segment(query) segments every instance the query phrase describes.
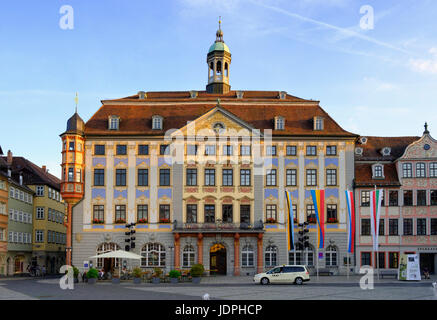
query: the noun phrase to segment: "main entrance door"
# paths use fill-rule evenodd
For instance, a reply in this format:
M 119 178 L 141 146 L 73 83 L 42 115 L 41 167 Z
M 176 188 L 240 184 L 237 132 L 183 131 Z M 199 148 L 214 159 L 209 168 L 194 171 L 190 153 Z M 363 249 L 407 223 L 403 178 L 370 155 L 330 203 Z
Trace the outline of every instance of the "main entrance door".
M 226 267 L 226 249 L 224 245 L 217 243 L 212 246 L 210 250 L 210 274 L 226 275 L 227 270 Z

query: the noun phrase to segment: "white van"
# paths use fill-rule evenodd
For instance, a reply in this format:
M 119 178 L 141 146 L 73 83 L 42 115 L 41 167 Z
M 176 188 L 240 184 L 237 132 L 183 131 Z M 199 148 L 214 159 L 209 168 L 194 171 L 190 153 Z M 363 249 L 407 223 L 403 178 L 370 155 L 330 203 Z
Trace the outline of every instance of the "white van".
M 256 274 L 254 277 L 254 282 L 266 285 L 270 283 L 293 283 L 301 285 L 305 282 L 310 280 L 308 269 L 303 265 L 285 265 L 281 266 L 278 266 L 264 273 Z

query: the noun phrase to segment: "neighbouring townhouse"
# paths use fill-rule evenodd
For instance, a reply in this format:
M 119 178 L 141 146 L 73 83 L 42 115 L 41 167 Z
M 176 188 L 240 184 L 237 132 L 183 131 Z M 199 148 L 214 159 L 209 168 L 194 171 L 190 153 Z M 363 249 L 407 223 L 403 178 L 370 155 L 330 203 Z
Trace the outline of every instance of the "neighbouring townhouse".
M 415 253 L 420 255 L 421 270 L 426 267 L 432 273 L 436 273 L 437 255 L 437 141 L 433 139 L 426 126 L 422 137 L 360 137 L 355 148 L 355 203 L 357 212 L 356 219 L 356 251 L 357 267 L 368 265 L 381 269 L 397 269 L 399 264 L 399 255 L 403 253 Z M 378 254 L 372 251 L 372 241 L 370 225 L 370 193 L 375 187 L 384 191 L 381 207 L 381 213 L 379 225 L 379 245 Z
M 72 264 L 79 267 L 92 256 L 116 249 L 126 249 L 126 223 L 136 223 L 135 246 L 130 245 L 130 250 L 143 256 L 139 264 L 144 269 L 159 267 L 168 271 L 174 268 L 189 268 L 195 263 L 202 263 L 209 274 L 245 275 L 256 273 L 280 264 L 308 264 L 313 271 L 316 264 L 337 274 L 346 274 L 347 247 L 345 190 L 353 188 L 355 142 L 358 136 L 343 129 L 320 107 L 319 101 L 302 99 L 281 91 L 257 91 L 231 90 L 230 81 L 231 54 L 220 27 L 206 57 L 208 69 L 206 91 L 154 92 L 140 92 L 129 97 L 103 101 L 97 112 L 85 123 L 76 112 L 68 121 L 66 130 L 62 135 L 62 162 L 61 193 L 68 206 L 67 212 L 70 228 L 67 232 L 67 263 L 72 248 Z M 285 190 L 291 191 L 296 224 L 309 221 L 309 249 L 287 252 Z M 326 189 L 325 211 L 327 224 L 324 249 L 316 256 L 317 233 L 314 207 L 310 191 L 316 189 Z M 112 259 L 93 259 L 93 265 L 108 271 L 118 267 L 119 262 Z
M 56 177 L 49 173 L 45 166 L 40 167 L 23 157 L 11 156 L 11 162 L 10 167 L 13 172 L 20 172 L 24 185 L 31 189 L 34 195 L 33 208 L 32 212 L 33 216 L 32 245 L 32 265 L 41 267 L 45 266 L 46 273 L 52 274 L 58 273 L 61 266 L 65 264 L 65 260 L 66 226 L 64 225 L 65 215 L 65 205 L 60 194 L 60 180 Z
M 8 233 L 8 182 L 7 173 L 0 170 L 0 276 L 6 276 L 7 272 L 7 259 Z M 5 166 L 4 160 L 0 157 L 0 167 Z M 0 155 L 3 155 L 2 150 L 0 146 Z

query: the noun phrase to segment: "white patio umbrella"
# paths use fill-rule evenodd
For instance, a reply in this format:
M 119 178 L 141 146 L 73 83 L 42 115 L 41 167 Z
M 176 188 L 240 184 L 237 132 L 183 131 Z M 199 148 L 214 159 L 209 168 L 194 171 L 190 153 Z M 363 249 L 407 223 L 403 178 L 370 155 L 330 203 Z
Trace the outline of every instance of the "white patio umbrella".
M 129 252 L 122 250 L 114 250 L 116 251 L 111 251 L 106 253 L 89 257 L 89 259 L 100 258 L 115 258 L 126 259 L 139 260 L 144 257 L 140 255 L 139 255 Z M 119 275 L 121 275 L 121 264 L 119 264 Z

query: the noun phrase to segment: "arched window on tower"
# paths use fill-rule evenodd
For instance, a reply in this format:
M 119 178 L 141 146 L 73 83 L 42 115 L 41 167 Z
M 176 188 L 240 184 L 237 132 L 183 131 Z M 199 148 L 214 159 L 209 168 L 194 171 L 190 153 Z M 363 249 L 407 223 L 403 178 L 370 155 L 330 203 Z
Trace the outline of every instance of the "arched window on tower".
M 209 65 L 209 70 L 208 75 L 211 80 L 214 74 L 214 64 L 212 61 Z
M 221 61 L 217 61 L 216 68 L 216 74 L 218 75 L 222 75 L 222 65 Z
M 225 77 L 228 77 L 229 75 L 228 64 L 226 61 L 225 66 L 225 72 L 224 73 Z

